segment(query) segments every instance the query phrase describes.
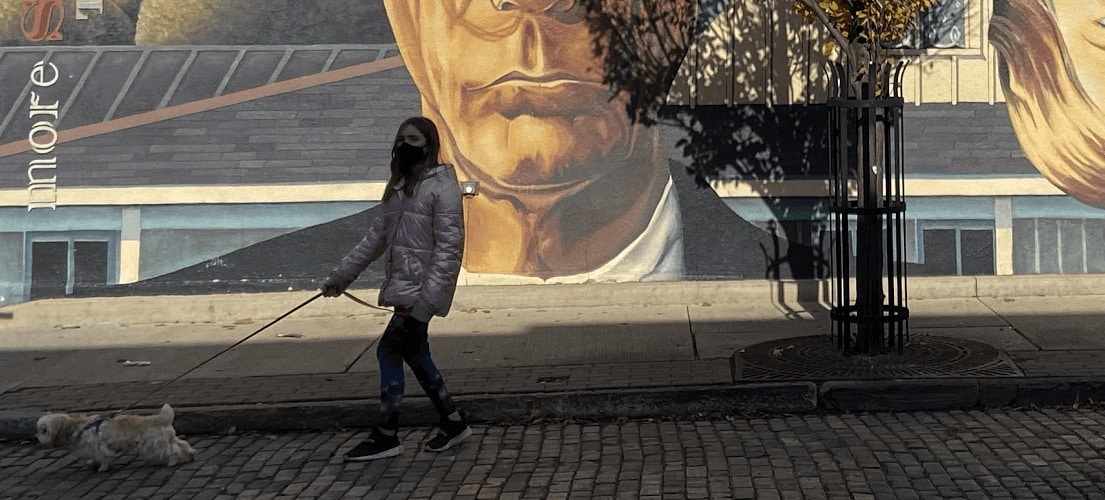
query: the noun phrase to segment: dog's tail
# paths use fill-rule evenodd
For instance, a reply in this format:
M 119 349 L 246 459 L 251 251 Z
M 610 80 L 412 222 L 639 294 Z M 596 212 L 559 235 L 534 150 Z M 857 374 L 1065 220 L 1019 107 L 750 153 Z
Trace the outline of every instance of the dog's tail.
M 166 403 L 162 407 L 159 412 L 156 416 L 156 420 L 158 424 L 167 426 L 173 424 L 174 418 L 174 411 L 170 405 Z

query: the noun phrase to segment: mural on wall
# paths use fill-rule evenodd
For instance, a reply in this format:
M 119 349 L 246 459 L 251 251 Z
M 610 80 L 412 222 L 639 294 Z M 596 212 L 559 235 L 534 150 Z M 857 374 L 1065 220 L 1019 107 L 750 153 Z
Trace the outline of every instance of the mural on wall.
M 7 62 L 34 75 L 12 110 L 52 97 L 62 102 L 51 132 L 28 130 L 20 120 L 8 120 L 0 155 L 30 166 L 29 219 L 51 217 L 36 209 L 69 208 L 63 199 L 80 186 L 106 191 L 109 186 L 169 188 L 163 198 L 151 201 L 121 198 L 98 201 L 121 209 L 105 217 L 131 223 L 130 235 L 103 243 L 104 270 L 82 283 L 73 257 L 84 242 L 31 242 L 26 247 L 24 276 L 32 298 L 105 281 L 187 288 L 213 283 L 244 286 L 308 286 L 322 278 L 372 211 L 336 212 L 335 223 L 313 225 L 308 238 L 296 227 L 251 227 L 252 241 L 225 219 L 206 228 L 200 221 L 210 216 L 233 218 L 243 209 L 285 199 L 284 187 L 384 182 L 392 128 L 406 116 L 422 113 L 438 122 L 446 138 L 446 158 L 458 166 L 463 178 L 480 181 L 480 194 L 467 204 L 469 235 L 463 279 L 467 283 L 567 282 L 683 279 L 688 273 L 678 182 L 686 203 L 696 204 L 689 240 L 720 244 L 732 257 L 717 277 L 761 277 L 765 270 L 761 249 L 772 237 L 732 213 L 711 191 L 693 187 L 680 165 L 671 163 L 658 126 L 633 120 L 626 112 L 627 95 L 609 89 L 591 26 L 621 12 L 585 9 L 573 2 L 510 1 L 461 1 L 436 4 L 315 2 L 309 6 L 293 2 L 108 1 L 98 2 L 25 1 L 4 34 Z M 694 1 L 667 2 L 683 14 L 672 20 L 678 49 L 659 58 L 656 71 L 670 81 L 683 60 L 696 23 Z M 690 257 L 691 276 L 702 276 L 702 263 L 719 252 L 700 244 Z M 221 205 L 216 188 L 255 193 Z M 53 270 L 43 265 L 47 243 L 55 244 Z M 167 216 L 159 200 L 180 210 Z M 49 165 L 40 146 L 50 139 Z M 190 196 L 188 189 L 198 185 L 210 189 Z
M 1105 53 L 1105 4 L 1080 0 L 997 0 L 989 34 L 999 53 L 1000 73 L 1015 131 L 1026 156 L 1053 183 L 1080 201 L 1105 209 L 1105 110 L 1105 67 L 1101 63 Z
M 466 201 L 468 240 L 461 283 L 549 283 L 686 279 L 809 278 L 825 276 L 824 194 L 826 131 L 820 33 L 789 11 L 789 1 L 658 0 L 581 2 L 568 0 L 317 1 L 267 0 L 18 0 L 0 3 L 0 258 L 15 265 L 0 267 L 0 304 L 68 294 L 180 293 L 314 288 L 367 228 L 384 182 L 395 128 L 406 116 L 427 115 L 442 129 L 446 155 L 464 179 L 479 182 L 480 194 Z M 1100 208 L 1101 145 L 1097 55 L 1101 13 L 1080 2 L 995 0 L 991 37 L 999 52 L 1009 111 L 999 99 L 926 98 L 937 85 L 917 85 L 906 111 L 907 175 L 940 187 L 910 200 L 910 263 L 912 275 L 1105 272 L 1105 216 L 1029 182 L 1040 173 L 1076 199 Z M 952 50 L 954 58 L 931 57 L 914 67 L 916 78 L 982 78 L 985 72 L 934 70 L 932 60 L 996 65 L 985 56 L 978 2 L 943 0 L 903 50 Z M 981 195 L 967 183 L 940 183 L 961 178 L 1015 184 L 996 195 Z M 374 286 L 381 270 L 374 264 L 357 285 Z M 1037 43 L 1022 35 L 1045 25 L 1035 17 L 1051 20 Z

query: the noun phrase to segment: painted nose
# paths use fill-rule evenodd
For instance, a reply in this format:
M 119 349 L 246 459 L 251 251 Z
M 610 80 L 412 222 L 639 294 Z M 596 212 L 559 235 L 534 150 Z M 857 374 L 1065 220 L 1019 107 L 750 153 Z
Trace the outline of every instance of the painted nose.
M 520 10 L 532 13 L 555 12 L 565 12 L 570 10 L 576 6 L 576 0 L 491 0 L 494 7 L 498 10 L 503 11 Z

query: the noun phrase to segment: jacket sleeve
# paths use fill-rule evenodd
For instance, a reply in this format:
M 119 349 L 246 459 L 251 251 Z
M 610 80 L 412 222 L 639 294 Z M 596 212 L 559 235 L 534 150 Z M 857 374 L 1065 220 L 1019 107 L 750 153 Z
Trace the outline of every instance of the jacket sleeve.
M 387 238 L 385 231 L 385 215 L 382 209 L 373 222 L 367 234 L 340 262 L 338 266 L 331 272 L 331 276 L 341 281 L 343 285 L 347 287 L 374 261 L 381 256 L 386 248 Z
M 447 180 L 440 184 L 444 187 L 435 193 L 433 209 L 432 224 L 433 243 L 431 268 L 421 289 L 420 295 L 412 309 L 411 316 L 420 321 L 428 321 L 434 313 L 444 316 L 451 304 L 460 270 L 464 243 L 464 230 L 461 193 L 455 182 Z

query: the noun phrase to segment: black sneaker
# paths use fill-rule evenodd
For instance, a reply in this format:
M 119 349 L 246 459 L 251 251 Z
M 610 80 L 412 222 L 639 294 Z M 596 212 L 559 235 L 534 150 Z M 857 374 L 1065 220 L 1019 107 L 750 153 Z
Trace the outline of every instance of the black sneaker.
M 344 456 L 345 461 L 368 461 L 397 456 L 401 454 L 403 449 L 397 435 L 386 435 L 378 430 L 374 430 L 368 439 L 356 446 Z
M 436 436 L 426 443 L 424 450 L 429 451 L 438 452 L 447 450 L 453 447 L 471 435 L 471 428 L 463 421 L 455 422 L 447 421 L 440 427 Z

